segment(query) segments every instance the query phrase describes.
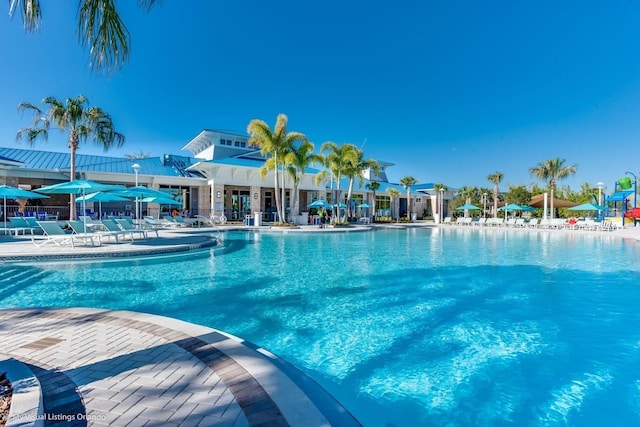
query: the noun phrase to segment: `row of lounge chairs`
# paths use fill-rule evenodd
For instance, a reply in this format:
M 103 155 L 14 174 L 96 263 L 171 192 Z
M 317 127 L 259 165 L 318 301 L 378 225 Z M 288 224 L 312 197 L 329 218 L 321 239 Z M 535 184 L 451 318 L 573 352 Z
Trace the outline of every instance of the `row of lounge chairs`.
M 66 221 L 72 233 L 70 233 L 59 225 L 57 221 L 40 221 L 35 218 L 13 217 L 9 218 L 12 227 L 5 228 L 5 233 L 13 233 L 17 236 L 21 231 L 23 235 L 30 234 L 32 242 L 38 246 L 51 242 L 58 245 L 70 244 L 73 248 L 78 241 L 87 245 L 100 246 L 104 240 L 112 239 L 117 243 L 128 239 L 132 241 L 136 238 L 148 238 L 150 232 L 154 232 L 158 238 L 158 229 L 150 226 L 140 227 L 136 226 L 131 219 L 107 219 L 99 221 L 84 221 L 80 220 Z
M 563 218 L 543 219 L 532 218 L 528 220 L 524 218 L 511 218 L 507 219 L 501 218 L 481 218 L 463 217 L 459 218 L 454 222 L 451 217 L 446 217 L 443 222 L 444 224 L 455 225 L 485 227 L 501 227 L 524 228 L 551 229 L 573 229 L 603 231 L 612 231 L 617 229 L 617 225 L 609 220 L 599 222 L 591 219 L 579 220 L 571 221 Z

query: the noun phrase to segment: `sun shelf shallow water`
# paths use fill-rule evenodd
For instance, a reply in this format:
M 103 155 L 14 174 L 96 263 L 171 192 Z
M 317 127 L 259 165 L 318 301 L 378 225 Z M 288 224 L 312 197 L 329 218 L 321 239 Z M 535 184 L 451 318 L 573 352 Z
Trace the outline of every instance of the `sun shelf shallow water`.
M 9 265 L 0 275 L 0 303 L 2 307 L 85 306 L 135 310 L 170 316 L 224 330 L 267 348 L 305 371 L 324 386 L 366 426 L 465 425 L 637 425 L 640 420 L 640 273 L 638 244 L 611 236 L 571 235 L 551 232 L 521 233 L 511 230 L 414 229 L 338 234 L 273 234 L 249 232 L 225 233 L 223 247 L 185 257 L 68 265 L 52 264 Z

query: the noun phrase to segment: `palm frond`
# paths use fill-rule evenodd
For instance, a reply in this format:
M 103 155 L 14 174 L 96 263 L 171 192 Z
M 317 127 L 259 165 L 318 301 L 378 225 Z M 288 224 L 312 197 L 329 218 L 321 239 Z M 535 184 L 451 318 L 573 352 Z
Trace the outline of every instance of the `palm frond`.
M 110 71 L 119 69 L 123 66 L 129 55 L 129 44 L 130 34 L 120 17 L 116 9 L 114 0 L 84 0 L 79 3 L 78 16 L 78 35 L 81 45 L 89 48 L 92 69 Z
M 19 10 L 23 22 L 24 30 L 31 32 L 35 32 L 39 30 L 42 19 L 40 0 L 9 0 L 9 14 L 11 18 Z

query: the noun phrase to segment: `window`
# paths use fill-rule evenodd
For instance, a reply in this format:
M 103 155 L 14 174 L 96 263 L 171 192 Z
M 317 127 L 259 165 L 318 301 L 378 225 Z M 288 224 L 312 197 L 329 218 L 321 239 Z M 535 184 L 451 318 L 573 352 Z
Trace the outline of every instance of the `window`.
M 416 203 L 422 203 L 422 202 L 421 198 L 416 198 Z

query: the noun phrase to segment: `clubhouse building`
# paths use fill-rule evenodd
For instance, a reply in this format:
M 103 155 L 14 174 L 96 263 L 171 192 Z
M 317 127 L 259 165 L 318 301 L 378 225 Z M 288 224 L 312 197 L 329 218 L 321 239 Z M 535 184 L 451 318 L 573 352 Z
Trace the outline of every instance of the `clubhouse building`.
M 210 129 L 205 129 L 182 147 L 183 155 L 166 154 L 160 157 L 151 157 L 132 160 L 125 157 L 116 157 L 76 154 L 76 178 L 124 186 L 142 185 L 166 192 L 171 198 L 180 202 L 179 211 L 188 211 L 190 215 L 225 215 L 229 221 L 240 221 L 261 211 L 264 223 L 275 220 L 274 171 L 269 171 L 262 180 L 260 170 L 266 160 L 259 150 L 249 145 L 249 136 Z M 70 154 L 29 149 L 0 147 L 0 183 L 29 190 L 70 180 Z M 405 187 L 388 182 L 386 171 L 393 163 L 380 162 L 380 173 L 374 177 L 371 170 L 364 171 L 362 182 L 355 180 L 352 198 L 355 206 L 365 203 L 376 207 L 375 217 L 407 216 L 407 196 Z M 285 178 L 285 206 L 292 215 L 290 219 L 299 224 L 307 223 L 308 207 L 314 200 L 323 199 L 333 203 L 331 190 L 339 187 L 345 204 L 349 181 L 343 178 L 339 184 L 332 178 L 316 184 L 316 176 L 322 169 L 307 168 L 299 183 L 297 197 L 292 197 L 293 183 L 289 177 Z M 45 212 L 49 215 L 64 219 L 69 217 L 69 198 L 65 195 L 51 195 L 50 199 L 22 201 L 8 201 L 8 216 L 13 216 L 16 211 L 28 215 Z M 419 184 L 412 187 L 411 210 L 417 217 L 432 216 L 437 207 L 437 196 L 432 184 Z M 103 215 L 133 215 L 132 203 L 122 202 L 101 203 Z M 143 214 L 157 216 L 176 208 L 149 203 L 143 206 Z M 392 187 L 400 192 L 399 200 L 391 200 L 388 191 Z M 372 180 L 379 183 L 378 189 L 374 192 L 367 187 Z M 356 209 L 358 216 L 373 214 L 372 209 L 364 210 Z M 97 213 L 97 204 L 87 204 L 87 209 Z M 453 196 L 449 192 L 445 192 L 445 201 Z

